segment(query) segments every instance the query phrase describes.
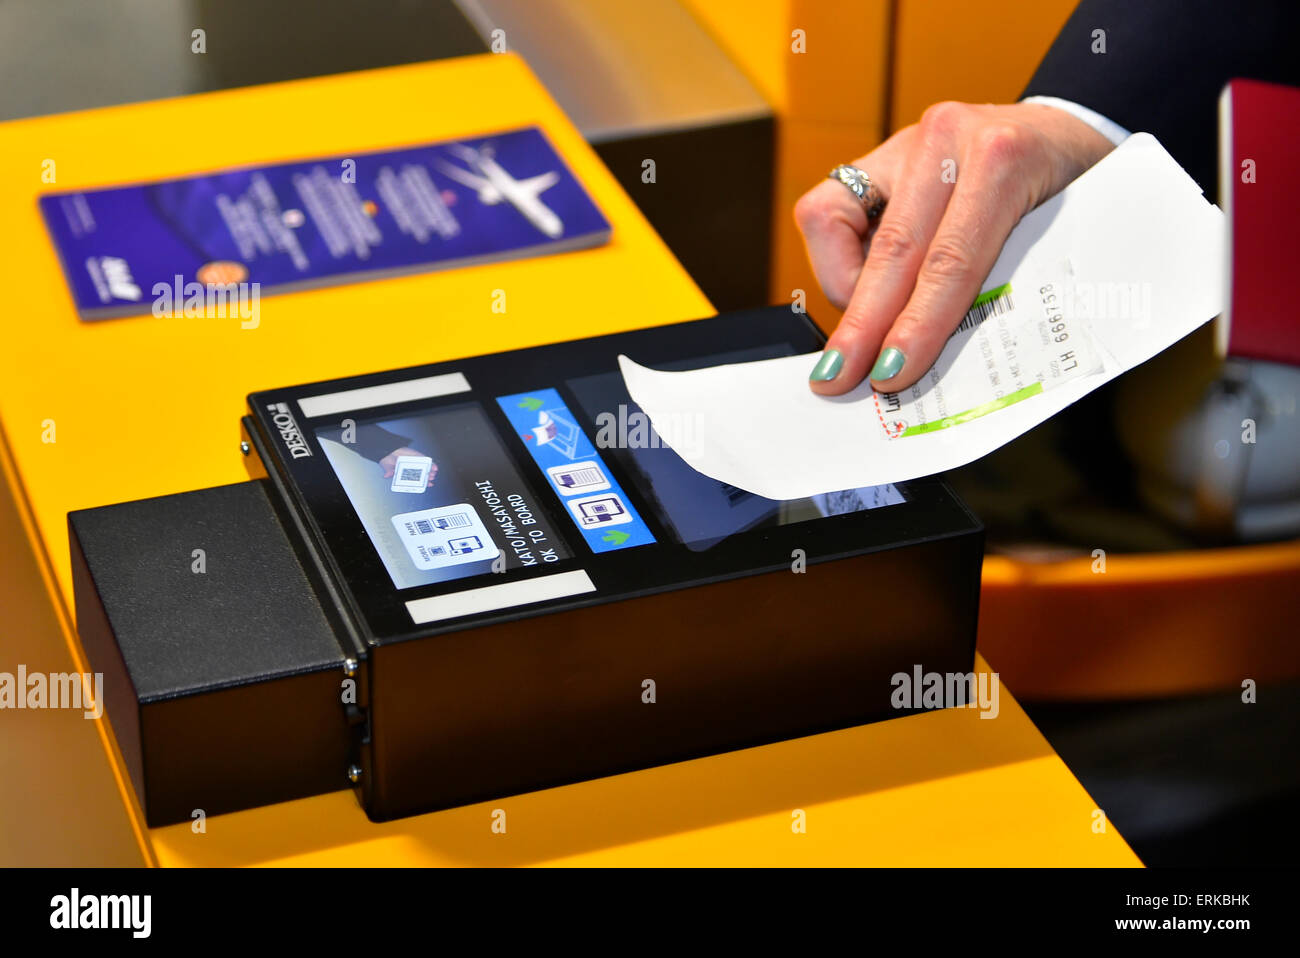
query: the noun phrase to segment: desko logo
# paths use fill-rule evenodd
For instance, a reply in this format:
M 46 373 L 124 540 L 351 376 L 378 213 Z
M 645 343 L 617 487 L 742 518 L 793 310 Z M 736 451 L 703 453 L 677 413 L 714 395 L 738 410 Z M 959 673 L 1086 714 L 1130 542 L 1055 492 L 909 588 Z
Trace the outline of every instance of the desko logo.
M 268 404 L 267 408 L 292 458 L 300 458 L 309 457 L 313 454 L 305 441 L 297 423 L 286 404 L 282 403 Z

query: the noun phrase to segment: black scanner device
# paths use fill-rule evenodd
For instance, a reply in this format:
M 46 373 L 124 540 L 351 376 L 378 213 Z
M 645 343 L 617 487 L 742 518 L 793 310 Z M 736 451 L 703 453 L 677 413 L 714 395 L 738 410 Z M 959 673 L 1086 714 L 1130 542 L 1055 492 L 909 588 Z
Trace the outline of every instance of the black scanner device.
M 150 826 L 352 787 L 370 818 L 382 820 L 894 717 L 891 676 L 915 669 L 966 674 L 973 669 L 983 538 L 980 523 L 938 477 L 787 501 L 771 501 L 697 473 L 663 442 L 625 391 L 616 356 L 659 369 L 686 369 L 816 351 L 825 341 L 808 317 L 785 306 L 251 394 L 238 448 L 251 474 L 247 482 L 72 512 L 69 519 L 78 632 L 92 669 L 103 673 L 106 714 Z

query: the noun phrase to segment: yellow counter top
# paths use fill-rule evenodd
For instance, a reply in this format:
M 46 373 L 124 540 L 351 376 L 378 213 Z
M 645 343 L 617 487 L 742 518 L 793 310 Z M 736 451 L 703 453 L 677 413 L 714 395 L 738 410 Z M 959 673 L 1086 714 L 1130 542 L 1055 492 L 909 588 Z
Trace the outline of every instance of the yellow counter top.
M 6 616 L 0 624 L 0 669 L 61 657 L 80 670 L 85 660 L 72 632 L 67 511 L 244 480 L 237 425 L 250 391 L 705 316 L 713 309 L 522 62 L 512 55 L 487 55 L 0 124 L 0 175 L 7 232 L 8 313 L 0 359 L 1 464 L 16 505 L 1 526 Z M 121 805 L 126 857 L 152 864 L 1139 864 L 1113 825 L 1098 833 L 1093 802 L 1004 688 L 999 717 L 987 722 L 968 709 L 920 715 L 377 825 L 369 822 L 348 791 L 212 818 L 201 835 L 186 825 L 145 829 L 104 722 L 72 724 L 54 713 L 28 714 L 0 794 L 0 818 L 25 815 L 23 833 L 0 845 L 0 861 L 77 861 L 78 826 L 69 809 L 111 802 Z M 125 183 L 249 164 L 395 147 L 539 124 L 614 225 L 611 244 L 579 252 L 263 298 L 258 327 L 241 330 L 238 319 L 133 318 L 79 322 L 35 203 L 40 192 Z M 65 760 L 67 737 L 97 737 L 109 771 Z M 507 811 L 507 834 L 491 831 L 491 812 Z M 492 312 L 495 290 L 506 290 L 507 312 Z M 46 159 L 55 160 L 56 183 L 41 182 Z M 802 809 L 805 833 L 791 828 Z M 19 589 L 21 575 L 42 586 Z

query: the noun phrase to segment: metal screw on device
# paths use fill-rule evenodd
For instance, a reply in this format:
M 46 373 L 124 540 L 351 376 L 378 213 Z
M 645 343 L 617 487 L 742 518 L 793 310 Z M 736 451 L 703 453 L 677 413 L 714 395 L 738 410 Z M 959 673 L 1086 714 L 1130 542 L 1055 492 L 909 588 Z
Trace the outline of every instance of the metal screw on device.
M 349 766 L 347 773 L 349 781 L 354 784 L 358 782 L 363 771 L 359 765 L 354 764 Z
M 243 455 L 247 456 L 251 454 L 251 449 L 250 444 L 246 441 L 241 441 L 240 446 L 241 451 Z
M 347 658 L 343 664 L 343 669 L 346 676 L 351 677 L 355 676 L 358 666 L 358 661 L 354 658 Z

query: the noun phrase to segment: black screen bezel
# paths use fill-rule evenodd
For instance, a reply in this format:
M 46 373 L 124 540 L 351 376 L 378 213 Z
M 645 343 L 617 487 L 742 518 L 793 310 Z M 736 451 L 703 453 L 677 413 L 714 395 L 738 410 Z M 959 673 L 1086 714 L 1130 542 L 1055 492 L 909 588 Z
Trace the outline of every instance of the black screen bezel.
M 252 393 L 248 405 L 275 469 L 329 569 L 363 619 L 361 631 L 369 645 L 399 641 L 537 614 L 791 567 L 795 550 L 801 550 L 808 564 L 976 531 L 981 524 L 936 476 L 897 484 L 907 501 L 876 509 L 737 533 L 701 552 L 678 542 L 622 455 L 605 455 L 605 462 L 657 539 L 655 544 L 593 554 L 496 403 L 495 397 L 554 387 L 592 438 L 596 424 L 566 384 L 569 380 L 615 370 L 619 353 L 651 367 L 713 356 L 749 346 L 771 345 L 806 354 L 824 347 L 824 337 L 805 315 L 784 307 L 770 307 L 659 327 Z M 317 425 L 337 425 L 340 419 L 400 418 L 474 400 L 497 429 L 495 436 L 574 556 L 554 563 L 397 590 L 314 433 Z M 405 606 L 406 601 L 583 568 L 597 591 L 416 626 Z M 298 400 L 331 392 L 388 384 L 456 372 L 467 378 L 470 391 L 312 418 L 304 417 Z M 267 407 L 286 403 L 312 456 L 292 459 Z

